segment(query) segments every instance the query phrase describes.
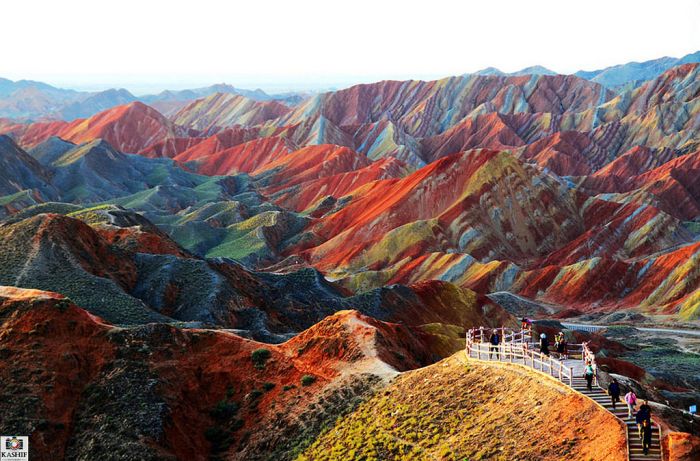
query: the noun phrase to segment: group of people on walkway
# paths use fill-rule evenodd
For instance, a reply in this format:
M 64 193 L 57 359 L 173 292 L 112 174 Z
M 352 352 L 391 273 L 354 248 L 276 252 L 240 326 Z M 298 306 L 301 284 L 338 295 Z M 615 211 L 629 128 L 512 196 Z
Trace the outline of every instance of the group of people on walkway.
M 651 421 L 651 408 L 646 400 L 636 409 L 637 395 L 631 390 L 624 395 L 624 400 L 628 410 L 628 419 L 635 418 L 638 429 L 639 437 L 642 441 L 644 455 L 648 454 L 652 441 L 653 433 Z M 500 361 L 500 345 L 503 339 L 499 333 L 498 329 L 492 329 L 488 340 L 489 344 L 489 359 L 496 357 Z M 554 349 L 558 355 L 559 359 L 568 359 L 568 344 L 563 332 L 555 334 Z M 621 386 L 614 377 L 606 390 L 612 401 L 613 412 L 620 401 L 621 393 Z M 591 391 L 596 372 L 594 363 L 587 359 L 583 376 L 586 381 L 587 389 Z M 550 343 L 546 333 L 541 333 L 539 339 L 539 350 L 543 355 L 550 356 Z M 533 328 L 530 320 L 523 318 L 521 324 L 523 330 Z
M 638 436 L 642 441 L 643 451 L 646 456 L 651 448 L 653 433 L 651 419 L 651 408 L 646 398 L 637 410 L 635 415 L 635 410 L 638 400 L 634 391 L 630 389 L 624 396 L 624 402 L 626 403 L 628 411 L 628 420 L 634 417 L 638 428 Z M 616 404 L 620 402 L 621 388 L 619 382 L 614 377 L 612 381 L 608 386 L 608 393 L 611 399 L 613 410 L 616 410 Z
M 568 343 L 565 337 L 563 332 L 558 332 L 555 336 L 554 348 L 560 360 L 568 359 Z M 550 343 L 548 338 L 545 333 L 540 333 L 539 347 L 540 351 L 543 355 L 550 356 Z
M 495 355 L 500 361 L 500 351 L 499 346 L 503 339 L 499 333 L 498 329 L 493 329 L 489 337 L 489 358 L 492 359 Z M 568 343 L 563 332 L 559 332 L 555 337 L 554 349 L 556 352 L 560 360 L 564 359 L 568 359 Z M 541 333 L 539 341 L 539 350 L 543 355 L 550 356 L 550 343 L 546 333 Z M 529 320 L 523 318 L 522 325 L 523 329 L 527 329 L 531 328 L 531 324 Z M 527 342 L 523 345 L 527 346 Z

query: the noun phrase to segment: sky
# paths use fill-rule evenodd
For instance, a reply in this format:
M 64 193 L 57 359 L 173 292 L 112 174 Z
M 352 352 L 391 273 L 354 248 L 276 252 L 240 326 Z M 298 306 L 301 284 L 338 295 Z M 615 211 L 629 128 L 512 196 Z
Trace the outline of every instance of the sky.
M 241 88 L 260 88 L 272 92 L 336 88 L 384 79 L 435 78 L 466 73 L 492 66 L 509 72 L 533 65 L 542 65 L 563 74 L 667 56 L 678 57 L 700 49 L 700 0 L 650 1 L 605 0 L 572 1 L 440 0 L 355 0 L 351 1 L 277 0 L 220 1 L 212 0 L 131 0 L 109 1 L 83 0 L 24 0 L 2 2 L 0 78 L 39 80 L 63 87 L 92 90 L 122 86 L 137 94 L 202 86 L 225 82 Z

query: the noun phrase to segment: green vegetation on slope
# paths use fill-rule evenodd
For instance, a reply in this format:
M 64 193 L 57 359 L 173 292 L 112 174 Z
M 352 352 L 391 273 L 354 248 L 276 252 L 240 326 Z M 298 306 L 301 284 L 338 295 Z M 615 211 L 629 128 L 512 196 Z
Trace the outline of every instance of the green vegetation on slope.
M 466 365 L 454 356 L 438 364 L 401 375 L 383 392 L 378 393 L 360 406 L 353 413 L 341 418 L 298 457 L 297 461 L 346 460 L 356 459 L 369 460 L 559 460 L 563 459 L 602 460 L 626 460 L 625 437 L 622 427 L 614 417 L 595 404 L 561 385 L 543 379 L 531 372 L 507 365 L 493 366 L 471 362 Z

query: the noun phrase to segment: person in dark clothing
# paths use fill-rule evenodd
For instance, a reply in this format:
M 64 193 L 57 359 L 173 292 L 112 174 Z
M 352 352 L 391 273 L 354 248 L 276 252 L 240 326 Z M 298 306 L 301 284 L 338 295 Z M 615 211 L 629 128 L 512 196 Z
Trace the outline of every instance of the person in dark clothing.
M 636 415 L 636 421 L 638 428 L 639 434 L 639 438 L 642 439 L 643 433 L 643 425 L 644 421 L 651 422 L 651 408 L 648 404 L 648 400 L 644 400 L 642 405 L 639 408 Z
M 489 339 L 490 345 L 490 349 L 489 358 L 491 359 L 495 351 L 495 353 L 497 357 L 499 361 L 500 359 L 499 345 L 500 343 L 500 337 L 497 331 L 498 330 L 493 330 L 493 331 Z
M 568 359 L 568 345 L 563 333 L 564 332 L 560 332 L 555 338 L 555 348 L 558 354 L 559 359 Z
M 587 390 L 590 391 L 592 390 L 592 383 L 595 373 L 595 372 L 590 362 L 587 362 L 586 365 L 584 372 L 584 377 L 586 381 L 587 385 Z
M 539 342 L 540 348 L 540 353 L 549 356 L 549 341 L 545 333 L 540 334 L 540 344 Z
M 565 360 L 569 358 L 568 355 L 568 344 L 567 339 L 563 338 L 560 344 L 560 350 L 561 348 L 560 354 L 562 355 L 559 357 Z
M 644 455 L 647 455 L 651 447 L 652 443 L 652 435 L 653 435 L 651 423 L 649 420 L 644 420 L 642 426 L 642 443 L 643 451 Z
M 616 404 L 619 400 L 621 391 L 618 381 L 614 378 L 610 384 L 609 383 L 608 389 L 608 393 L 611 398 L 612 406 L 614 411 L 616 408 Z

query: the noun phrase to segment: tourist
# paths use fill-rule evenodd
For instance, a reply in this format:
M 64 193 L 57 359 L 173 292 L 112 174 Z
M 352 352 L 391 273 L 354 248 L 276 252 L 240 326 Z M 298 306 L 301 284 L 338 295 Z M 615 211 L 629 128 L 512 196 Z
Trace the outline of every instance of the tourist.
M 644 455 L 647 455 L 651 447 L 652 441 L 652 428 L 650 420 L 644 419 L 642 425 L 642 441 L 643 451 Z
M 495 351 L 495 353 L 499 361 L 500 359 L 499 347 L 500 341 L 500 337 L 496 329 L 494 329 L 489 339 L 490 345 L 489 359 L 491 359 Z
M 567 343 L 564 337 L 563 331 L 556 336 L 555 347 L 560 359 L 564 359 L 568 358 Z
M 651 422 L 651 408 L 648 404 L 648 401 L 645 399 L 642 404 L 639 408 L 636 415 L 636 422 L 638 427 L 639 435 L 640 440 L 643 434 L 643 422 L 647 421 Z
M 531 333 L 532 327 L 532 320 L 524 316 L 521 320 L 521 330 L 523 333 L 522 335 L 524 340 L 526 333 Z
M 568 343 L 566 339 L 564 338 L 563 338 L 561 343 L 561 347 L 563 355 L 563 359 L 568 359 Z
M 629 389 L 631 390 L 625 395 L 624 399 L 626 404 L 627 404 L 628 410 L 628 419 L 632 418 L 634 414 L 634 409 L 636 405 L 637 399 L 636 395 L 633 390 Z
M 549 341 L 546 334 L 545 333 L 541 333 L 539 347 L 540 345 L 540 353 L 545 354 L 543 355 L 549 356 Z
M 587 385 L 587 389 L 588 391 L 592 391 L 592 383 L 595 373 L 594 369 L 591 363 L 592 362 L 587 361 L 586 366 L 584 372 L 584 377 L 586 381 Z
M 612 381 L 608 387 L 608 393 L 611 398 L 613 410 L 617 409 L 616 408 L 616 403 L 619 402 L 620 394 L 621 390 L 618 382 L 614 377 Z

